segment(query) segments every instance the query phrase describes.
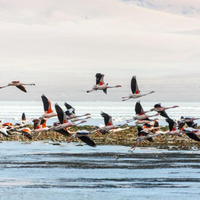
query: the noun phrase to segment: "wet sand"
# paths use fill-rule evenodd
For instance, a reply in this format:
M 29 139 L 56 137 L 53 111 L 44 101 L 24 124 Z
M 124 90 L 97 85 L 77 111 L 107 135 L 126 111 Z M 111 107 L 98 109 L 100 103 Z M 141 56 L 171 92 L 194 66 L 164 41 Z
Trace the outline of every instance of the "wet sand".
M 0 187 L 1 199 L 30 199 L 28 200 L 37 199 L 106 199 L 131 199 L 135 198 L 140 199 L 165 199 L 169 200 L 178 199 L 196 199 L 199 197 L 200 181 L 200 161 L 199 163 L 200 155 L 199 151 L 180 150 L 172 151 L 150 147 L 144 147 L 138 148 L 132 153 L 127 152 L 130 147 L 115 145 L 103 145 L 92 148 L 88 146 L 75 146 L 79 143 L 68 143 L 64 142 L 59 145 L 53 145 L 53 142 L 48 143 L 41 141 L 27 143 L 12 141 L 0 143 L 1 152 L 0 161 Z

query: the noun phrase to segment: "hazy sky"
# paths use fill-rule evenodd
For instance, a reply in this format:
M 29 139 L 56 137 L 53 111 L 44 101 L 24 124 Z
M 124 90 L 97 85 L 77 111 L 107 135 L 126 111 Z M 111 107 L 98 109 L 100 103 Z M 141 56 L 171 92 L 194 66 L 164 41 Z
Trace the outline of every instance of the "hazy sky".
M 196 0 L 165 0 L 161 1 L 151 0 L 137 0 L 133 1 L 113 0 L 33 0 L 14 0 L 0 0 L 0 64 L 1 74 L 0 85 L 5 85 L 13 80 L 19 80 L 26 83 L 35 83 L 36 87 L 27 87 L 28 93 L 24 93 L 15 88 L 11 87 L 0 90 L 0 100 L 41 100 L 40 96 L 44 94 L 51 99 L 67 101 L 78 100 L 98 100 L 109 101 L 113 100 L 120 101 L 122 96 L 130 94 L 130 81 L 132 76 L 136 75 L 141 92 L 145 93 L 153 89 L 156 93 L 143 98 L 143 100 L 156 102 L 169 101 L 200 101 L 200 2 Z M 110 89 L 107 96 L 101 90 L 87 95 L 86 90 L 91 89 L 95 82 L 95 76 L 96 72 L 105 73 L 105 81 L 111 85 L 121 84 L 123 88 Z

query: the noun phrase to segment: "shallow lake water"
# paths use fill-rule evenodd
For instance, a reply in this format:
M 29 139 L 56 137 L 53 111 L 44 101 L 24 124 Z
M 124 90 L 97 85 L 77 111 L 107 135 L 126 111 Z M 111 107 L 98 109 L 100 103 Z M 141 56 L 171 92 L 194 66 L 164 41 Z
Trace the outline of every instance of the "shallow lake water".
M 12 200 L 24 199 L 28 200 L 39 199 L 57 200 L 64 199 L 92 199 L 116 199 L 114 200 L 122 199 L 126 200 L 133 199 L 150 199 L 154 200 L 159 199 L 173 200 L 182 199 L 198 199 L 200 192 L 200 151 L 171 151 L 153 148 L 138 148 L 132 153 L 127 152 L 131 147 L 119 146 L 97 146 L 95 149 L 88 146 L 76 146 L 78 143 L 62 143 L 59 145 L 55 145 L 41 141 L 28 144 L 17 142 L 6 142 L 0 143 L 1 152 L 0 155 L 0 188 L 1 200 Z

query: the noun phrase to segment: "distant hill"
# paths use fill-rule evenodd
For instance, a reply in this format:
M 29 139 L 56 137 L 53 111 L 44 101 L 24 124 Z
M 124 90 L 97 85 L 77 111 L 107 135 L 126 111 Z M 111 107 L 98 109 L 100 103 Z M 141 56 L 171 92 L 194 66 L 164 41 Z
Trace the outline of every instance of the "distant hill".
M 159 11 L 165 12 L 178 15 L 182 15 L 187 17 L 191 17 L 200 18 L 200 1 L 196 0 L 124 0 L 122 1 L 134 3 L 133 4 L 135 5 L 146 8 Z

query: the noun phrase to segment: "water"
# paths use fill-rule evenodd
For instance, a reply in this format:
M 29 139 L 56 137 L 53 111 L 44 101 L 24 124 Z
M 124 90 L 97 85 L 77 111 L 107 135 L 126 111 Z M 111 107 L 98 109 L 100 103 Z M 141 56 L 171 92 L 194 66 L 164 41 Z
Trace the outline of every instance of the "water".
M 1 151 L 0 158 L 0 188 L 1 200 L 7 199 L 12 200 L 27 199 L 31 200 L 38 199 L 44 199 L 53 200 L 57 199 L 94 200 L 114 199 L 119 200 L 123 199 L 127 200 L 135 198 L 140 200 L 145 199 L 162 199 L 170 200 L 193 199 L 198 199 L 200 186 L 200 174 L 199 165 L 200 151 L 170 151 L 151 148 L 138 148 L 133 154 L 127 153 L 130 147 L 120 146 L 97 146 L 95 149 L 87 146 L 76 146 L 76 143 L 62 143 L 58 146 L 42 142 L 33 142 L 30 144 L 23 144 L 19 142 L 4 142 L 0 144 Z
M 135 114 L 135 100 L 131 101 L 123 102 L 88 102 L 90 101 L 80 102 L 75 101 L 73 102 L 66 102 L 73 106 L 76 110 L 76 114 L 92 113 L 91 114 L 92 119 L 88 119 L 86 124 L 91 125 L 96 125 L 103 124 L 103 119 L 100 114 L 101 111 L 105 112 L 111 115 L 115 119 L 119 119 L 118 123 L 122 123 L 126 121 L 124 120 L 131 119 Z M 0 101 L 0 119 L 5 118 L 5 122 L 6 121 L 14 122 L 13 118 L 20 118 L 24 111 L 28 119 L 29 118 L 37 118 L 43 115 L 43 106 L 42 101 L 29 101 L 25 102 L 21 101 L 18 102 L 14 101 Z M 179 120 L 181 116 L 185 116 L 200 117 L 200 102 L 162 102 L 162 106 L 168 107 L 171 106 L 176 105 L 180 106 L 177 108 L 166 110 L 171 119 Z M 152 108 L 155 104 L 159 102 L 142 102 L 141 100 L 141 104 L 144 110 L 148 110 Z M 47 125 L 51 126 L 54 121 L 58 121 L 56 117 L 47 120 Z M 52 108 L 54 108 L 54 103 L 58 103 L 65 111 L 64 102 L 52 102 Z M 160 116 L 156 117 L 160 120 L 160 124 L 166 124 L 165 120 Z M 157 112 L 152 112 L 148 114 L 154 114 Z M 199 120 L 195 122 L 200 122 Z
M 152 148 L 137 148 L 133 154 L 128 153 L 130 147 L 122 146 L 99 146 L 92 148 L 86 145 L 82 146 L 76 146 L 76 143 L 61 143 L 61 145 L 52 145 L 51 143 L 37 142 L 33 142 L 29 144 L 24 144 L 17 141 L 0 143 L 1 152 L 0 155 L 0 188 L 1 200 L 45 199 L 52 200 L 70 199 L 79 200 L 98 199 L 102 200 L 106 199 L 127 200 L 135 198 L 139 200 L 156 199 L 176 200 L 187 199 L 195 200 L 199 197 L 200 183 L 200 151 L 171 151 Z M 115 118 L 119 117 L 124 120 L 132 118 L 135 113 L 134 109 L 135 103 L 133 100 L 128 102 L 67 102 L 76 108 L 76 114 L 91 113 L 92 119 L 87 120 L 87 124 L 94 125 L 104 122 L 100 114 L 101 111 L 107 112 Z M 0 118 L 4 118 L 8 121 L 21 117 L 22 112 L 26 113 L 27 118 L 39 118 L 43 113 L 43 107 L 42 102 L 16 102 L 0 102 Z M 200 103 L 180 103 L 166 102 L 161 105 L 168 106 L 179 105 L 179 108 L 171 109 L 167 110 L 168 115 L 174 119 L 179 119 L 181 115 L 188 116 L 199 117 L 200 109 Z M 154 103 L 150 102 L 141 102 L 144 110 L 148 110 L 153 107 Z M 51 125 L 53 121 L 57 121 L 57 117 L 47 121 Z M 64 102 L 57 102 L 61 106 L 64 110 Z M 159 117 L 162 123 L 162 117 Z

